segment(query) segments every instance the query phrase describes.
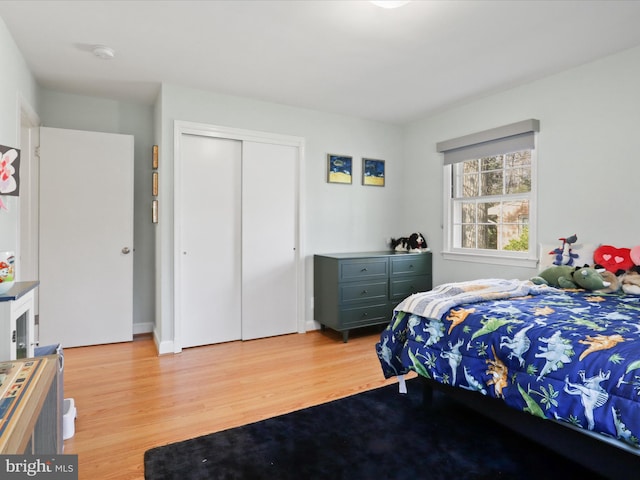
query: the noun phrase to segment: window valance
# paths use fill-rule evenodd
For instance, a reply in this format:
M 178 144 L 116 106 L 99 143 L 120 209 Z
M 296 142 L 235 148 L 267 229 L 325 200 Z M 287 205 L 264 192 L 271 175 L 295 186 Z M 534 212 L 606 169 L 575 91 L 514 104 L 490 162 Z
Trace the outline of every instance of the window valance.
M 467 160 L 486 157 L 523 150 L 533 149 L 535 145 L 535 133 L 539 131 L 540 121 L 532 118 L 523 121 L 499 127 L 437 143 L 437 151 L 444 154 L 444 165 L 457 163 Z

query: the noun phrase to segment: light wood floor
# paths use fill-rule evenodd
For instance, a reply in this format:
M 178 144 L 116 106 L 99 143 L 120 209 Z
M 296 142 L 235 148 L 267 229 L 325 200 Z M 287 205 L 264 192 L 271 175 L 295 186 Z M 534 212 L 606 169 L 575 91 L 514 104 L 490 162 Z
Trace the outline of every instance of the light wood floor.
M 151 337 L 139 338 L 129 343 L 65 349 L 64 398 L 74 398 L 78 414 L 75 426 L 75 436 L 65 442 L 64 453 L 79 454 L 79 479 L 140 479 L 144 478 L 143 455 L 147 449 L 234 427 L 354 394 L 393 382 L 383 378 L 375 350 L 381 328 L 352 331 L 348 344 L 343 343 L 340 334 L 329 330 L 186 349 L 181 354 L 158 356 Z

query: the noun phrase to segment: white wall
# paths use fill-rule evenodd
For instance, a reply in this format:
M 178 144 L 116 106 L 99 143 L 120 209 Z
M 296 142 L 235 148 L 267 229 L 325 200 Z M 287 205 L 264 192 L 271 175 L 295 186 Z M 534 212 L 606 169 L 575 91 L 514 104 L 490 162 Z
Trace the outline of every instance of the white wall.
M 530 278 L 537 269 L 521 269 L 443 260 L 439 254 L 442 250 L 442 207 L 443 203 L 442 160 L 435 147 L 437 142 L 530 118 L 540 119 L 541 125 L 538 140 L 538 238 L 541 243 L 556 245 L 558 238 L 576 233 L 580 242 L 610 244 L 620 247 L 630 247 L 640 244 L 640 219 L 637 192 L 640 175 L 640 153 L 637 140 L 640 127 L 640 48 L 635 48 L 530 84 L 459 106 L 410 125 L 406 129 L 404 187 L 407 192 L 420 192 L 420 227 L 429 238 L 434 251 L 434 282 L 438 283 L 491 276 L 514 278 Z M 415 221 L 406 216 L 404 226 L 414 225 Z
M 304 137 L 306 142 L 303 186 L 303 252 L 306 269 L 305 295 L 306 321 L 312 320 L 313 312 L 310 305 L 313 292 L 312 273 L 312 256 L 316 253 L 373 250 L 386 249 L 386 238 L 399 235 L 401 200 L 404 193 L 402 184 L 403 160 L 402 129 L 398 126 L 246 99 L 168 85 L 163 86 L 158 108 L 161 114 L 160 214 L 158 264 L 161 303 L 156 324 L 160 342 L 170 342 L 173 337 L 173 236 L 172 209 L 173 135 L 174 121 L 178 120 Z M 327 184 L 326 179 L 326 153 L 350 155 L 354 157 L 354 180 L 352 185 Z M 386 160 L 386 188 L 361 186 L 361 160 L 363 156 Z
M 155 245 L 154 230 L 151 220 L 151 151 L 153 143 L 153 109 L 149 106 L 87 96 L 77 95 L 41 89 L 40 115 L 43 126 L 61 128 L 134 135 L 134 262 L 133 325 L 134 333 L 151 332 L 155 321 Z
M 38 106 L 37 85 L 13 39 L 6 27 L 4 22 L 0 17 L 0 57 L 2 65 L 2 74 L 0 82 L 0 145 L 20 148 L 20 102 L 25 102 L 34 112 Z M 0 250 L 8 250 L 17 251 L 19 244 L 18 234 L 20 197 L 10 196 L 2 196 L 3 203 L 8 207 L 8 211 L 4 209 L 0 210 Z M 17 266 L 18 272 L 20 267 L 19 262 Z

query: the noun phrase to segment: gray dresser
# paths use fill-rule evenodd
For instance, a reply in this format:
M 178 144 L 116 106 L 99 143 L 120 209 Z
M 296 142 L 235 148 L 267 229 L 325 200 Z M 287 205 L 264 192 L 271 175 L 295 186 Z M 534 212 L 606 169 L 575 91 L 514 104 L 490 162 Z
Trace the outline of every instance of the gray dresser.
M 391 319 L 393 308 L 406 297 L 416 292 L 430 290 L 432 286 L 432 252 L 418 253 L 402 253 L 390 251 L 370 252 L 314 255 L 314 316 L 324 330 L 325 326 L 342 333 L 344 342 L 348 341 L 349 330 L 372 325 L 388 323 Z

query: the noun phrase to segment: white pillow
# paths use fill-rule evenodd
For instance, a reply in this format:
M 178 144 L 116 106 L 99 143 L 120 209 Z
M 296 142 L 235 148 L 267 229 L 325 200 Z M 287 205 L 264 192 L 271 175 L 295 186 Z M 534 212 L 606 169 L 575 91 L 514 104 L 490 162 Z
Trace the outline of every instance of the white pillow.
M 594 261 L 593 258 L 594 252 L 597 248 L 599 246 L 595 244 L 577 243 L 571 245 L 571 253 L 579 256 L 574 258 L 572 264 L 573 266 L 593 265 Z M 556 260 L 556 256 L 553 252 L 556 248 L 560 248 L 562 244 L 560 241 L 555 245 L 547 244 L 540 244 L 539 257 L 539 272 L 554 265 Z M 569 258 L 565 257 L 563 261 L 567 262 Z

